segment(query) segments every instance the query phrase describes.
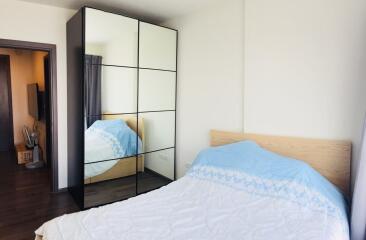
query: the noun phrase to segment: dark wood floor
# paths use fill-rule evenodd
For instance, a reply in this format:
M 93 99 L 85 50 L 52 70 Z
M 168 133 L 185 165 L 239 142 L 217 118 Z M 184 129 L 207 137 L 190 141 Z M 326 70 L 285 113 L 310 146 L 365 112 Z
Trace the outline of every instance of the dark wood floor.
M 34 239 L 34 231 L 43 223 L 55 217 L 79 210 L 67 192 L 54 194 L 50 192 L 50 175 L 48 169 L 43 169 L 29 170 L 22 166 L 16 164 L 14 153 L 4 152 L 0 152 L 0 240 L 27 240 Z
M 134 175 L 128 177 L 91 184 L 85 185 L 85 208 L 104 204 L 125 199 L 135 196 L 136 190 L 136 176 Z M 138 181 L 137 189 L 138 193 L 142 193 L 159 188 L 168 184 L 172 181 L 150 170 L 145 168 L 144 172 L 138 174 Z

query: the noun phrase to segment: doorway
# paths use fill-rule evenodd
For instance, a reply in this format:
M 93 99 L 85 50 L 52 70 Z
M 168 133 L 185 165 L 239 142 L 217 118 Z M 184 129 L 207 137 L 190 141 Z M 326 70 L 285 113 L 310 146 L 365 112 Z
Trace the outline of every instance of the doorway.
M 58 142 L 57 127 L 57 101 L 56 56 L 56 45 L 50 44 L 38 43 L 4 39 L 0 39 L 0 48 L 4 49 L 13 50 L 16 52 L 32 52 L 42 54 L 42 60 L 40 68 L 44 77 L 44 85 L 41 86 L 42 83 L 33 83 L 29 83 L 21 87 L 25 92 L 17 96 L 27 95 L 28 106 L 28 114 L 34 119 L 33 124 L 29 123 L 31 129 L 40 129 L 44 134 L 42 135 L 44 139 L 38 139 L 45 143 L 40 149 L 40 157 L 47 161 L 47 166 L 50 170 L 50 184 L 51 192 L 58 192 L 58 150 L 57 146 Z M 8 54 L 0 54 L 0 139 L 0 151 L 14 151 L 15 142 L 19 142 L 19 138 L 23 138 L 24 133 L 23 129 L 15 131 L 15 125 L 18 118 L 14 118 L 12 110 L 16 102 L 12 102 L 12 89 L 18 90 L 20 86 L 12 86 L 11 75 L 11 68 L 12 60 Z M 37 96 L 36 100 L 41 102 L 34 103 L 31 97 L 32 93 L 32 87 Z M 25 77 L 29 75 L 27 72 L 22 73 Z M 35 112 L 34 106 L 39 106 Z M 25 144 L 27 138 L 25 137 Z

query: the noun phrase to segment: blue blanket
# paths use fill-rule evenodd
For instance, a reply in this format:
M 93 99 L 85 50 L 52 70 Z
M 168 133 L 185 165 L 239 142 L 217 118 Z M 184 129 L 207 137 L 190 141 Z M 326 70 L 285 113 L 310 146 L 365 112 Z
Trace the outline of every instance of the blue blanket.
M 99 120 L 95 122 L 85 131 L 85 178 L 96 176 L 106 171 L 115 165 L 120 158 L 136 155 L 137 153 L 141 153 L 142 145 L 141 139 L 137 135 L 123 120 L 120 119 L 116 120 Z M 111 161 L 104 161 L 109 160 Z
M 311 211 L 317 211 L 333 217 L 337 219 L 342 223 L 344 232 L 348 233 L 347 216 L 347 204 L 342 194 L 337 188 L 305 162 L 285 157 L 263 149 L 254 142 L 250 141 L 245 141 L 217 147 L 213 147 L 202 151 L 198 156 L 187 174 L 192 177 L 212 181 L 232 187 L 253 194 L 270 197 L 274 199 L 281 199 L 292 202 L 307 208 Z

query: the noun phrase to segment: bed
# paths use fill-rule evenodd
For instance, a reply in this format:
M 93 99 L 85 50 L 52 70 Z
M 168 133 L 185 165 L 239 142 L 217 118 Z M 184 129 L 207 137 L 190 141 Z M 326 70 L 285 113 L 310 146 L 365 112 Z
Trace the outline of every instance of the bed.
M 344 194 L 348 193 L 351 144 L 346 141 L 332 141 L 258 135 L 211 131 L 211 147 L 200 152 L 185 176 L 174 182 L 157 190 L 123 201 L 77 213 L 64 215 L 43 224 L 36 232 L 36 240 L 86 239 L 127 240 L 138 239 L 261 239 L 300 239 L 349 240 L 347 204 Z
M 136 174 L 136 156 L 126 157 L 112 161 L 96 164 L 97 163 L 85 165 L 85 178 L 84 183 L 89 184 L 119 178 L 134 175 Z M 135 116 L 131 116 L 111 114 L 105 113 L 102 120 L 123 120 L 128 126 L 132 131 L 137 132 L 137 119 Z M 138 134 L 141 141 L 141 149 L 144 145 L 144 120 L 140 117 L 139 119 Z M 144 157 L 145 156 L 141 155 L 137 157 L 138 164 L 137 171 L 142 173 L 144 170 Z

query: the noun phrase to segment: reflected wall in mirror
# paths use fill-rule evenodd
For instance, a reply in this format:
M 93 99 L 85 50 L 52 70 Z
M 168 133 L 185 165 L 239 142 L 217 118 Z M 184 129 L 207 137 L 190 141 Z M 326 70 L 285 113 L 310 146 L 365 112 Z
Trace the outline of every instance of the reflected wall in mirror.
M 145 164 L 146 168 L 151 170 L 171 180 L 174 180 L 174 149 L 172 148 L 173 149 L 169 149 L 161 151 L 150 153 L 145 154 Z
M 150 111 L 175 110 L 175 99 L 176 77 L 176 73 L 174 72 L 160 71 L 141 69 L 139 75 L 139 112 Z
M 171 29 L 165 28 L 142 22 L 140 22 L 140 43 L 139 62 L 140 66 L 139 75 L 139 92 L 138 117 L 144 120 L 145 132 L 145 144 L 144 148 L 145 164 L 145 168 L 144 172 L 138 174 L 137 188 L 138 194 L 153 190 L 168 184 L 175 179 L 175 125 L 176 95 L 176 52 L 177 32 Z
M 137 67 L 138 30 L 138 20 L 94 9 L 86 8 L 85 17 L 85 54 L 102 56 L 102 64 Z
M 133 113 L 137 112 L 137 73 L 136 69 L 113 67 L 103 66 L 102 71 L 103 69 L 102 88 L 101 94 L 102 98 L 102 104 L 101 109 L 103 114 L 116 114 Z
M 138 193 L 142 193 L 159 188 L 168 184 L 174 180 L 175 164 L 174 156 L 175 154 L 175 150 L 174 148 L 168 149 L 160 151 L 149 153 L 143 154 L 145 158 L 145 169 L 143 173 L 138 173 Z
M 176 71 L 176 50 L 177 32 L 174 30 L 166 28 L 143 22 L 140 22 L 140 50 L 139 63 L 141 68 L 149 68 Z
M 139 126 L 143 121 L 145 132 L 145 139 L 144 152 L 146 153 L 154 151 L 162 150 L 167 148 L 171 148 L 175 146 L 175 111 L 168 111 L 164 112 L 159 112 L 139 113 Z
M 86 55 L 86 61 L 84 79 L 85 77 L 84 86 L 84 93 L 85 115 L 88 116 L 87 128 L 96 120 L 100 120 L 102 115 L 109 114 L 116 114 L 137 113 L 137 73 L 136 69 L 116 67 L 95 65 L 88 64 L 90 61 L 101 58 L 98 56 Z

